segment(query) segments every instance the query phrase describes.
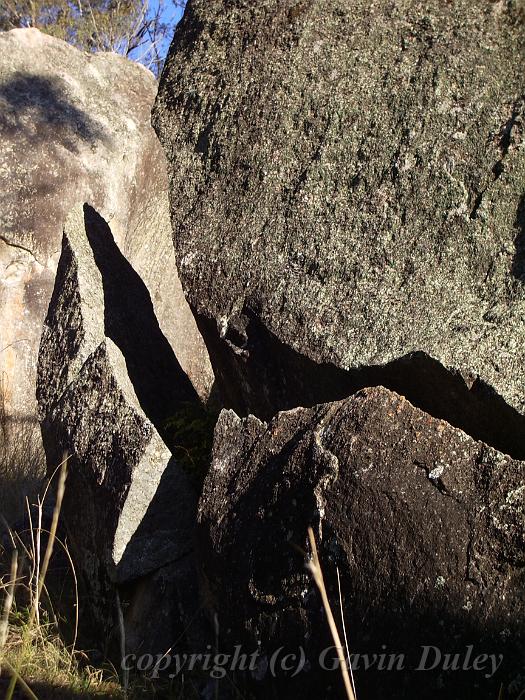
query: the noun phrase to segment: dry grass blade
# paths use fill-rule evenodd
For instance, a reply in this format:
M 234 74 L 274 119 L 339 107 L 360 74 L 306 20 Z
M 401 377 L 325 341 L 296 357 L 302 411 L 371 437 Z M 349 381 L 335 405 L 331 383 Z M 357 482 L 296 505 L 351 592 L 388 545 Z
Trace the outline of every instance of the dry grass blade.
M 6 588 L 6 597 L 4 603 L 4 609 L 0 629 L 0 651 L 3 649 L 7 641 L 9 626 L 9 618 L 13 604 L 17 578 L 18 568 L 18 551 L 15 549 L 12 556 L 10 579 Z M 27 697 L 31 700 L 38 700 L 36 696 L 5 657 L 2 655 L 1 660 L 1 664 L 6 667 L 11 676 L 11 680 L 7 692 L 5 700 L 11 700 L 17 683 Z
M 4 605 L 4 609 L 0 629 L 0 650 L 2 650 L 7 640 L 9 625 L 9 617 L 14 599 L 14 595 L 18 566 L 18 553 L 16 549 L 13 552 L 11 566 L 10 579 L 6 588 L 6 595 Z
M 75 613 L 74 632 L 73 640 L 71 646 L 73 652 L 75 649 L 78 635 L 79 621 L 79 598 L 78 581 L 73 560 L 65 542 L 63 542 L 55 535 L 55 540 L 61 547 L 69 562 L 71 573 L 73 578 L 75 601 L 74 609 Z M 43 531 L 50 535 L 50 531 L 45 530 Z
M 339 568 L 336 568 L 338 587 L 340 610 L 341 620 L 345 645 L 346 654 L 346 658 L 350 661 L 350 653 L 349 646 L 346 629 L 344 614 L 343 602 L 340 577 Z M 355 688 L 355 683 L 354 679 L 352 665 L 349 661 L 348 666 L 350 674 L 352 687 L 355 695 L 357 698 L 357 694 Z
M 67 476 L 67 467 L 69 456 L 65 454 L 61 465 L 57 490 L 56 502 L 53 514 L 48 541 L 44 557 L 37 584 L 37 590 L 31 611 L 29 623 L 33 622 L 38 611 L 42 589 L 44 585 L 46 576 L 54 545 L 63 498 L 65 490 L 65 484 Z
M 42 527 L 43 505 L 39 496 L 37 500 L 38 508 L 38 524 L 35 541 L 36 551 L 35 555 L 36 573 L 36 580 L 37 586 L 35 611 L 37 623 L 39 625 L 39 616 L 40 612 L 39 607 L 40 595 L 38 589 L 38 585 L 40 581 L 41 546 L 42 534 Z
M 4 443 L 7 438 L 6 430 L 7 420 L 6 421 L 7 415 L 6 408 L 5 397 L 7 393 L 7 376 L 4 371 L 0 376 L 0 432 L 2 436 Z M 1 353 L 7 348 L 2 348 Z
M 23 692 L 29 700 L 38 700 L 37 696 L 34 693 L 24 680 L 23 680 L 19 674 L 8 661 L 4 659 L 3 662 L 6 666 L 12 678 L 11 683 L 7 692 L 5 700 L 11 700 L 12 695 L 17 682 Z
M 323 575 L 318 556 L 314 533 L 311 527 L 308 527 L 308 534 L 312 553 L 308 567 L 320 592 L 323 604 L 332 636 L 338 655 L 340 667 L 348 700 L 356 700 L 355 695 L 349 675 L 347 662 L 344 654 L 344 650 L 328 598 Z
M 117 590 L 116 597 L 120 638 L 120 650 L 123 673 L 123 686 L 124 692 L 126 695 L 129 687 L 129 670 L 124 662 L 126 651 L 126 643 L 124 618 L 119 594 Z

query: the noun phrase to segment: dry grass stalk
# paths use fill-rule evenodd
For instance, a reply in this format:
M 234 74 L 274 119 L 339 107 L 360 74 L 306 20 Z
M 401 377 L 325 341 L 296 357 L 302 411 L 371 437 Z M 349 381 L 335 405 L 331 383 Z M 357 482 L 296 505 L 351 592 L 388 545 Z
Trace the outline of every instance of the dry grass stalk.
M 350 661 L 350 654 L 345 622 L 344 613 L 342 594 L 340 576 L 339 569 L 337 566 L 336 570 L 338 583 L 338 587 L 340 610 L 346 654 L 346 658 Z M 351 662 L 349 662 L 348 665 L 351 678 L 351 682 L 353 690 L 355 695 L 357 695 L 355 689 L 355 683 L 353 675 L 353 671 Z
M 53 514 L 50 532 L 43 562 L 38 575 L 36 595 L 32 606 L 29 624 L 33 622 L 38 613 L 42 591 L 44 584 L 56 537 L 58 524 L 65 488 L 65 484 L 67 476 L 67 465 L 69 457 L 66 453 L 60 466 L 59 480 L 57 490 L 56 502 Z M 38 548 L 42 529 L 40 527 L 37 534 Z M 41 518 L 42 507 L 40 505 L 39 512 Z M 44 497 L 44 499 L 47 492 L 47 488 Z
M 11 681 L 10 685 L 6 694 L 5 700 L 11 700 L 17 682 L 23 692 L 29 700 L 38 700 L 37 696 L 34 693 L 17 671 L 9 662 L 7 659 L 3 659 L 3 662 L 6 667 L 11 675 Z
M 344 650 L 333 614 L 330 606 L 323 575 L 318 556 L 314 533 L 311 527 L 308 527 L 308 533 L 311 549 L 311 558 L 308 564 L 308 567 L 317 586 L 320 592 L 330 630 L 338 655 L 339 663 L 347 696 L 349 700 L 356 700 L 356 698 L 349 675 L 347 661 L 345 657 Z
M 116 601 L 117 607 L 120 638 L 120 649 L 121 661 L 124 661 L 126 653 L 126 643 L 125 628 L 123 612 L 118 591 L 116 593 Z M 123 670 L 122 678 L 124 693 L 127 694 L 129 686 L 129 670 L 123 662 L 122 666 Z
M 6 592 L 3 615 L 0 626 L 0 652 L 3 651 L 7 641 L 9 626 L 9 619 L 14 600 L 18 569 L 18 554 L 16 548 L 12 555 L 12 559 L 10 577 L 9 581 L 5 588 Z M 11 676 L 11 680 L 4 700 L 11 700 L 17 683 L 18 683 L 25 695 L 31 700 L 38 700 L 35 695 L 16 670 L 3 655 L 0 658 L 2 664 L 8 671 Z
M 6 587 L 6 595 L 4 603 L 4 609 L 2 619 L 0 625 L 0 651 L 4 648 L 7 638 L 9 626 L 9 618 L 14 600 L 14 595 L 18 566 L 18 554 L 16 548 L 13 552 L 12 557 L 10 579 Z

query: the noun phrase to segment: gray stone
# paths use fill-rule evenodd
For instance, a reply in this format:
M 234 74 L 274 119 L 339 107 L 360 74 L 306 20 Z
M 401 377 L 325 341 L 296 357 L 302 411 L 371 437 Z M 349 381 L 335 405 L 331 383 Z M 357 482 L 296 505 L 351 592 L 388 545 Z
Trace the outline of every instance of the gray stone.
M 278 697 L 342 697 L 339 673 L 320 674 L 319 653 L 331 643 L 318 594 L 304 565 L 304 551 L 308 551 L 307 527 L 314 527 L 330 601 L 338 620 L 339 601 L 336 568 L 340 573 L 345 618 L 351 654 L 405 654 L 404 668 L 390 673 L 374 665 L 366 672 L 361 661 L 355 673 L 359 698 L 403 697 L 497 697 L 501 683 L 519 693 L 525 642 L 525 607 L 523 595 L 525 552 L 525 463 L 516 461 L 415 408 L 403 397 L 380 387 L 364 390 L 343 401 L 282 412 L 267 424 L 252 416 L 240 420 L 233 411 L 222 411 L 215 433 L 213 460 L 199 505 L 200 551 L 212 614 L 217 614 L 223 649 L 244 642 L 246 650 L 260 645 L 260 659 L 305 650 L 308 662 L 297 677 L 272 679 L 270 671 L 261 683 L 261 698 L 276 684 Z M 434 645 L 444 653 L 465 653 L 468 645 L 478 654 L 503 654 L 501 669 L 489 678 L 479 672 L 446 673 L 441 666 L 432 672 L 416 673 L 424 645 Z
M 64 527 L 83 587 L 82 632 L 89 635 L 87 620 L 95 624 L 95 636 L 99 644 L 118 622 L 117 590 L 124 585 L 132 614 L 124 616 L 130 644 L 143 645 L 142 626 L 150 623 L 151 611 L 140 608 L 148 618 L 138 618 L 135 596 L 153 595 L 160 570 L 169 567 L 174 577 L 181 566 L 177 590 L 192 590 L 193 542 L 197 498 L 188 478 L 173 458 L 152 422 L 146 416 L 143 406 L 151 407 L 156 396 L 157 410 L 153 420 L 161 424 L 174 407 L 163 402 L 163 388 L 157 388 L 162 381 L 169 382 L 169 394 L 177 398 L 198 400 L 187 378 L 173 356 L 172 369 L 179 372 L 178 382 L 167 372 L 165 362 L 168 344 L 157 325 L 145 286 L 120 254 L 106 223 L 91 207 L 77 205 L 67 219 L 55 287 L 44 327 L 39 357 L 37 393 L 42 424 L 42 435 L 50 472 L 66 452 L 70 455 L 63 511 Z M 180 610 L 176 596 L 164 602 L 162 610 L 178 630 L 171 643 L 184 636 L 185 627 L 194 616 L 198 600 Z M 125 294 L 118 295 L 107 279 L 108 275 L 126 284 Z M 119 316 L 131 325 L 126 343 L 119 334 Z M 136 366 L 140 364 L 151 388 L 137 380 Z M 144 356 L 144 348 L 132 346 L 136 338 L 141 336 L 151 364 Z M 135 307 L 136 317 L 130 318 L 129 304 Z M 155 646 L 147 652 L 166 651 Z M 103 253 L 105 266 L 98 268 Z
M 36 364 L 41 330 L 53 288 L 65 219 L 72 206 L 79 201 L 90 203 L 110 223 L 116 243 L 147 286 L 161 328 L 202 398 L 207 396 L 213 378 L 206 352 L 178 280 L 172 244 L 164 155 L 150 124 L 150 112 L 157 86 L 153 75 L 141 66 L 114 54 L 87 54 L 35 29 L 19 29 L 0 34 L 0 374 L 8 419 L 35 419 Z
M 192 1 L 171 47 L 154 109 L 154 125 L 165 148 L 169 164 L 172 223 L 182 284 L 213 356 L 217 377 L 227 403 L 239 412 L 271 417 L 276 410 L 341 398 L 370 383 L 386 384 L 422 407 L 515 456 L 525 457 L 524 429 L 525 293 L 524 145 L 525 31 L 520 3 L 461 0 L 451 3 L 330 0 L 322 3 L 273 0 L 257 3 Z M 440 376 L 464 395 L 466 403 L 453 417 L 455 398 L 442 389 Z M 408 362 L 412 385 L 396 374 L 402 357 Z M 491 410 L 490 401 L 497 401 L 508 417 Z M 485 426 L 477 425 L 478 416 L 488 412 Z M 511 436 L 504 434 L 509 421 L 515 421 Z

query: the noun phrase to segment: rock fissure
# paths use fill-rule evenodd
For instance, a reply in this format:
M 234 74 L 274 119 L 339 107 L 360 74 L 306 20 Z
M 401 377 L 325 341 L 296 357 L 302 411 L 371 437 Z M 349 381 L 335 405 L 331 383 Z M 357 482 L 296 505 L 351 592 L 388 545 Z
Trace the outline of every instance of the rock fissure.
M 318 537 L 322 542 L 323 536 L 323 521 L 325 517 L 325 510 L 326 504 L 325 493 L 333 484 L 337 480 L 339 473 L 339 461 L 336 455 L 323 445 L 322 438 L 322 424 L 314 432 L 313 438 L 314 442 L 314 452 L 317 451 L 323 455 L 327 462 L 326 467 L 313 491 L 315 496 L 319 518 L 318 531 Z M 330 420 L 335 412 L 333 408 L 323 420 Z M 314 455 L 314 458 L 320 459 L 320 455 Z
M 442 472 L 443 467 L 430 467 L 415 460 L 414 464 L 425 473 L 426 476 L 431 485 L 437 489 L 443 496 L 454 499 L 459 505 L 463 505 L 460 499 L 459 499 L 447 489 L 446 485 L 440 477 Z
M 522 113 L 525 98 L 523 97 L 514 101 L 511 108 L 512 112 L 508 120 L 501 128 L 498 134 L 494 139 L 500 151 L 500 157 L 494 164 L 491 170 L 494 179 L 486 185 L 480 192 L 476 193 L 473 206 L 470 215 L 471 221 L 476 219 L 484 197 L 495 183 L 505 171 L 505 164 L 509 156 L 513 144 L 519 145 L 521 141 L 523 132 Z M 513 139 L 513 131 L 519 130 L 519 134 Z
M 229 343 L 221 335 L 213 321 L 197 315 L 197 322 L 207 345 L 214 367 L 216 378 L 226 405 L 241 415 L 253 414 L 264 420 L 268 420 L 279 411 L 341 400 L 366 387 L 382 386 L 404 396 L 414 405 L 433 417 L 445 420 L 477 440 L 485 443 L 517 459 L 525 459 L 525 416 L 512 407 L 487 384 L 475 375 L 446 368 L 437 360 L 422 352 L 413 352 L 386 364 L 346 370 L 329 363 L 318 363 L 281 342 L 254 314 L 245 310 L 240 319 L 227 326 L 233 328 L 239 327 L 243 330 L 234 332 L 243 338 L 242 354 L 230 350 Z
M 26 247 L 20 244 L 12 242 L 8 238 L 3 235 L 0 235 L 0 240 L 10 248 L 18 249 L 30 255 L 36 263 L 42 267 L 45 267 L 43 261 L 39 260 L 33 251 Z
M 184 626 L 195 612 L 196 601 L 191 601 L 188 585 L 195 573 L 192 559 L 197 495 L 191 482 L 160 435 L 173 408 L 185 400 L 200 405 L 198 398 L 160 329 L 147 288 L 116 245 L 106 222 L 91 206 L 78 204 L 70 213 L 64 227 L 63 244 L 53 293 L 43 330 L 39 356 L 37 395 L 39 403 L 43 441 L 50 470 L 66 451 L 69 455 L 68 491 L 63 503 L 63 516 L 84 597 L 89 601 L 81 610 L 81 629 L 86 638 L 92 638 L 91 619 L 106 632 L 115 624 L 115 587 L 126 587 L 133 603 L 125 616 L 126 633 L 138 649 L 145 641 L 154 648 L 166 641 L 164 631 L 160 636 L 150 619 L 158 582 L 170 588 L 173 597 L 161 604 L 172 625 L 180 623 L 177 634 L 185 634 Z M 185 599 L 184 611 L 178 609 L 181 598 Z M 172 392 L 171 403 L 165 398 Z M 159 398 L 153 406 L 153 395 Z

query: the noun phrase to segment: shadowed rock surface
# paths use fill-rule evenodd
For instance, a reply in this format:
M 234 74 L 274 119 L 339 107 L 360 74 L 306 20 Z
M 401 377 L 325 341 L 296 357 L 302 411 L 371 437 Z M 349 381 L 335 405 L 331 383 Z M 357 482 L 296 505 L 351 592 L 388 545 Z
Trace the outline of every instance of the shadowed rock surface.
M 160 425 L 174 407 L 164 402 L 160 384 L 169 379 L 172 399 L 198 401 L 191 385 L 173 355 L 171 375 L 165 375 L 168 343 L 159 329 L 146 288 L 122 255 L 116 259 L 106 250 L 105 266 L 112 264 L 112 284 L 121 279 L 125 266 L 126 293 L 107 295 L 107 267 L 97 267 L 98 257 L 93 243 L 103 230 L 108 248 L 114 245 L 107 223 L 89 206 L 75 206 L 66 223 L 56 284 L 44 328 L 40 350 L 37 392 L 42 422 L 42 435 L 50 470 L 59 463 L 65 450 L 70 456 L 63 512 L 68 539 L 83 583 L 83 633 L 90 633 L 86 620 L 95 625 L 97 643 L 106 643 L 117 626 L 117 586 L 127 585 L 126 596 L 132 612 L 125 618 L 128 643 L 133 651 L 148 643 L 148 651 L 165 651 L 164 643 L 185 642 L 186 626 L 194 619 L 198 600 L 190 595 L 193 566 L 193 535 L 196 511 L 196 495 L 187 479 L 142 408 L 151 406 L 153 394 L 158 397 L 156 418 Z M 144 338 L 144 346 L 133 345 L 133 333 L 121 349 L 113 329 L 119 325 L 119 313 L 129 321 L 129 299 L 136 303 L 135 332 Z M 169 596 L 157 601 L 159 622 L 166 617 L 171 625 L 156 636 L 151 635 L 151 610 L 144 601 L 158 596 L 160 578 L 174 581 Z M 145 350 L 151 351 L 152 359 L 158 354 L 157 374 L 145 364 L 144 375 L 150 380 L 149 397 L 143 384 L 134 385 L 134 369 Z M 180 609 L 180 598 L 184 598 L 184 608 Z
M 0 34 L 0 371 L 7 416 L 16 420 L 35 417 L 35 390 L 38 343 L 53 287 L 66 215 L 77 201 L 89 202 L 111 225 L 116 245 L 133 266 L 149 291 L 160 327 L 201 396 L 205 399 L 213 378 L 206 351 L 178 281 L 171 237 L 164 154 L 150 125 L 150 112 L 157 85 L 151 72 L 114 54 L 88 55 L 59 40 L 32 29 L 19 29 Z
M 261 661 L 261 697 L 343 697 L 338 673 L 319 674 L 318 654 L 331 644 L 319 597 L 297 548 L 307 550 L 306 528 L 311 524 L 316 534 L 332 607 L 338 609 L 336 566 L 340 572 L 350 651 L 354 654 L 405 654 L 404 666 L 398 670 L 364 670 L 362 659 L 355 672 L 359 698 L 386 698 L 497 697 L 501 682 L 513 698 L 522 690 L 525 617 L 524 465 L 417 409 L 401 396 L 380 387 L 364 390 L 343 401 L 280 413 L 267 424 L 252 416 L 240 420 L 232 411 L 223 411 L 216 427 L 212 465 L 199 506 L 201 558 L 225 645 L 242 641 L 254 648 L 258 642 L 267 661 L 279 646 L 293 653 L 303 646 L 311 666 L 293 680 L 274 679 Z M 466 673 L 438 670 L 416 673 L 424 646 L 436 646 L 443 654 L 460 652 L 463 662 L 468 645 L 473 645 L 474 654 L 504 654 L 500 669 L 489 679 L 490 670 Z
M 347 396 L 342 373 L 363 371 L 362 381 L 345 380 L 352 390 L 373 383 L 386 384 L 419 405 L 516 457 L 524 458 L 524 429 L 525 291 L 522 273 L 523 240 L 525 27 L 518 4 L 464 0 L 452 3 L 383 0 L 376 2 L 270 0 L 260 3 L 191 1 L 180 25 L 166 64 L 154 110 L 154 123 L 169 160 L 172 223 L 181 280 L 211 353 L 224 397 L 240 413 L 270 417 L 278 410 Z M 487 410 L 476 403 L 481 386 L 494 406 L 504 403 L 519 415 L 513 440 L 492 435 L 477 420 Z M 410 385 L 390 370 L 391 364 L 415 354 L 439 368 L 428 385 L 422 375 Z M 475 406 L 459 409 L 459 422 L 452 414 L 446 389 L 434 390 L 447 370 L 464 395 L 472 393 Z M 489 422 L 495 432 L 506 430 L 502 413 L 495 409 Z M 329 397 L 323 386 L 336 385 Z M 312 376 L 321 389 L 315 394 Z

